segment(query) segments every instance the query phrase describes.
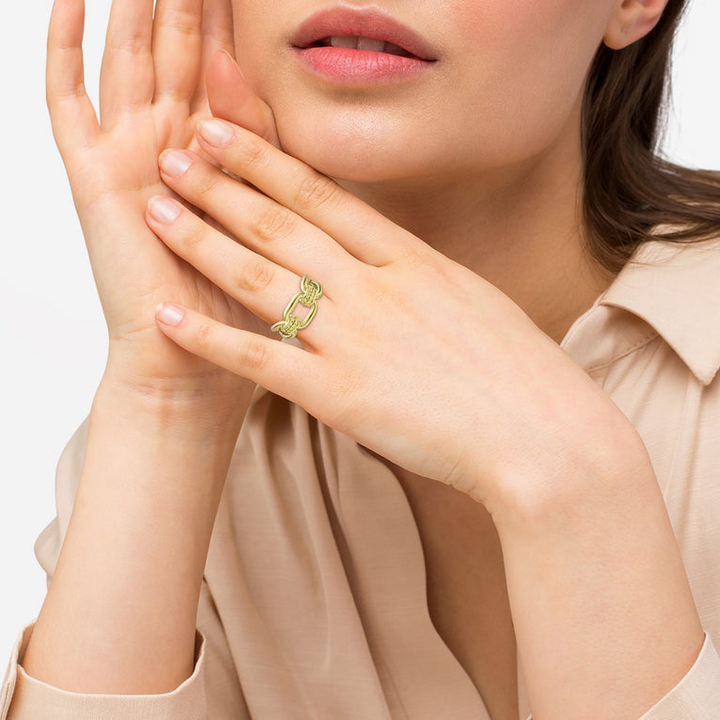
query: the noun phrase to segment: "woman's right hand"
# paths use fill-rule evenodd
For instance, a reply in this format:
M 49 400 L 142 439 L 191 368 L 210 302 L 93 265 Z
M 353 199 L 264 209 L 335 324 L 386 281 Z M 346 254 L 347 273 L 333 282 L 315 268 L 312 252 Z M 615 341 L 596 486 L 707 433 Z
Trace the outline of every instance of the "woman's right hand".
M 168 249 L 148 228 L 143 217 L 150 196 L 172 194 L 159 178 L 158 157 L 166 147 L 186 147 L 197 150 L 195 132 L 199 122 L 210 116 L 211 103 L 216 113 L 252 129 L 279 145 L 270 108 L 252 93 L 232 59 L 220 49 L 233 54 L 232 11 L 228 0 L 158 0 L 154 18 L 152 0 L 113 0 L 102 68 L 100 90 L 100 120 L 84 88 L 82 41 L 84 21 L 84 0 L 55 0 L 48 36 L 47 97 L 55 138 L 65 164 L 109 332 L 109 367 L 117 378 L 134 387 L 154 391 L 202 390 L 204 396 L 226 397 L 249 383 L 183 350 L 165 338 L 155 325 L 155 308 L 161 301 L 174 300 L 240 328 L 269 333 L 256 317 Z M 206 75 L 210 84 L 210 103 L 204 80 Z

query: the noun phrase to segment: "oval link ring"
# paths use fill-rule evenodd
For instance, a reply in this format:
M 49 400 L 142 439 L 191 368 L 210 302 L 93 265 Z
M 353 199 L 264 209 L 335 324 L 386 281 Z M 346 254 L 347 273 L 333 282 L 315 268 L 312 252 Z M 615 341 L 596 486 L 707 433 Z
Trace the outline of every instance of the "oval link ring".
M 294 296 L 284 311 L 284 319 L 272 325 L 271 330 L 278 333 L 285 339 L 292 339 L 296 337 L 298 331 L 308 327 L 317 313 L 317 300 L 323 295 L 323 289 L 321 284 L 304 275 L 301 280 L 301 291 Z M 303 321 L 293 313 L 299 303 L 310 309 Z

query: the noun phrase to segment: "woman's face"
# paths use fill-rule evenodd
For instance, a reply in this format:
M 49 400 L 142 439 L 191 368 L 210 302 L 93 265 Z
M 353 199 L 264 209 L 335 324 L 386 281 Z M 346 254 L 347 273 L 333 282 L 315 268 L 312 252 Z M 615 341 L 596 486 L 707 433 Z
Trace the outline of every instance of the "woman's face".
M 540 154 L 566 133 L 579 131 L 579 103 L 589 65 L 604 35 L 613 7 L 613 0 L 380 0 L 373 4 L 350 0 L 233 0 L 237 59 L 251 87 L 272 107 L 284 148 L 330 176 L 350 181 L 367 182 L 396 179 L 470 175 L 509 166 Z M 408 43 L 402 29 L 396 38 L 389 18 L 412 30 L 424 42 L 411 48 L 434 62 L 389 58 L 389 75 L 368 73 L 367 62 L 360 71 L 349 54 L 359 50 L 303 50 L 292 46 L 303 23 L 301 46 L 335 33 L 359 34 L 369 21 L 373 37 L 385 34 Z M 331 78 L 311 67 L 312 61 L 341 73 Z M 311 19 L 321 11 L 329 11 L 324 25 Z M 336 14 L 343 9 L 351 11 L 349 17 Z

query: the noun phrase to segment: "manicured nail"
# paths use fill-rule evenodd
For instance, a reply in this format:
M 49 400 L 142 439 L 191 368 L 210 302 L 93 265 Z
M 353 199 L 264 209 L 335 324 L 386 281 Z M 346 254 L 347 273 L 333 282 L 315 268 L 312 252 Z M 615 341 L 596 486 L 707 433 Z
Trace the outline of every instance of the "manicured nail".
M 214 119 L 203 122 L 200 127 L 199 131 L 202 137 L 209 143 L 215 146 L 220 147 L 227 145 L 233 137 L 234 133 L 233 129 L 227 123 Z
M 177 151 L 165 151 L 160 158 L 160 166 L 165 173 L 172 177 L 176 177 L 187 171 L 192 164 L 191 158 L 185 153 Z
M 161 197 L 154 197 L 149 200 L 148 210 L 151 216 L 157 221 L 161 223 L 168 223 L 172 222 L 178 218 L 181 211 L 177 204 L 169 198 Z
M 170 304 L 159 304 L 156 309 L 156 318 L 161 322 L 167 325 L 174 326 L 178 325 L 181 322 L 185 315 L 182 309 L 178 306 Z

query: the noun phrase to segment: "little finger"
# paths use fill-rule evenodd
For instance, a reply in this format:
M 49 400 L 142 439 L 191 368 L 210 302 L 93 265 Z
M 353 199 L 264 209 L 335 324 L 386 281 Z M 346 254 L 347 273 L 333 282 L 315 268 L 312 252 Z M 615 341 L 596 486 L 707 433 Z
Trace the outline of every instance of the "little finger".
M 232 328 L 206 316 L 174 303 L 163 303 L 156 309 L 156 319 L 159 327 L 164 334 L 186 350 L 257 384 L 295 403 L 302 401 L 302 389 L 308 385 L 320 388 L 322 363 L 319 357 L 290 343 L 284 343 L 248 331 Z

